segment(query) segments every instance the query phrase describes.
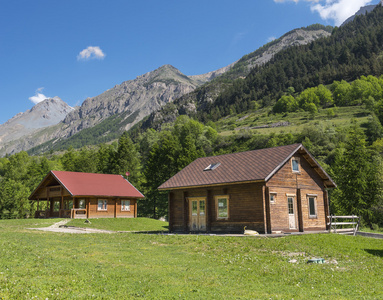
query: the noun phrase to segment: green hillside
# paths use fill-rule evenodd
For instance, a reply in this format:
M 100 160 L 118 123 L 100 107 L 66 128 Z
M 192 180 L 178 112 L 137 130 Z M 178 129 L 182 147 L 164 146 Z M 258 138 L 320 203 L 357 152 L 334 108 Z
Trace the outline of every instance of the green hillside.
M 94 143 L 93 147 L 83 147 L 78 150 L 71 148 L 60 153 L 52 151 L 42 156 L 31 156 L 24 152 L 0 159 L 0 218 L 20 218 L 28 216 L 34 209 L 27 200 L 28 196 L 50 169 L 73 171 L 120 174 L 130 171 L 129 179 L 147 198 L 140 203 L 138 209 L 140 216 L 156 218 L 168 215 L 167 193 L 158 192 L 157 187 L 197 158 L 201 157 L 297 143 L 302 143 L 313 155 L 337 183 L 338 188 L 330 192 L 331 214 L 355 214 L 363 217 L 362 225 L 372 229 L 383 226 L 383 115 L 383 7 L 377 7 L 371 14 L 358 17 L 344 27 L 334 29 L 330 38 L 322 38 L 308 45 L 292 47 L 279 52 L 273 60 L 261 67 L 257 67 L 244 79 L 216 81 L 220 84 L 206 86 L 166 106 L 130 131 L 120 135 L 117 128 L 121 122 L 128 122 L 129 118 L 116 117 L 66 141 L 59 142 L 57 149 Z M 106 144 L 100 137 L 100 131 L 116 139 L 114 144 Z M 214 102 L 210 96 L 218 92 Z

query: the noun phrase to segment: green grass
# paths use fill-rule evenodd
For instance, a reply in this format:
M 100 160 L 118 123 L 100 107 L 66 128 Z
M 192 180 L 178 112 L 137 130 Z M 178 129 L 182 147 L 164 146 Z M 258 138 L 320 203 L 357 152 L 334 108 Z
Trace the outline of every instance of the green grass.
M 168 232 L 168 222 L 161 221 L 147 218 L 120 218 L 116 219 L 106 218 L 102 218 L 98 219 L 89 219 L 90 223 L 86 223 L 85 220 L 77 219 L 72 220 L 65 225 L 79 227 L 101 229 L 105 230 L 120 231 L 125 231 L 164 232 Z
M 331 234 L 318 234 L 297 236 L 291 235 L 281 238 L 234 237 L 199 235 L 175 235 L 126 233 L 104 234 L 73 234 L 36 231 L 25 229 L 32 226 L 47 226 L 57 220 L 2 220 L 0 224 L 0 298 L 10 299 L 209 299 L 318 299 L 377 299 L 383 296 L 381 281 L 383 273 L 383 240 Z M 322 257 L 329 263 L 323 264 L 306 264 L 307 260 L 314 257 Z M 297 263 L 290 263 L 293 258 Z
M 263 134 L 278 133 L 294 133 L 301 132 L 303 128 L 316 123 L 319 121 L 330 127 L 345 127 L 350 125 L 350 122 L 353 118 L 359 125 L 367 122 L 369 113 L 363 106 L 352 106 L 348 107 L 338 107 L 335 109 L 336 113 L 336 117 L 328 117 L 328 109 L 320 109 L 314 119 L 310 119 L 309 113 L 303 111 L 285 114 L 269 114 L 271 108 L 264 109 L 254 112 L 250 112 L 232 116 L 222 119 L 217 122 L 217 128 L 221 135 L 225 136 L 233 134 L 233 127 L 237 130 L 250 128 L 256 126 L 266 125 L 286 121 L 291 125 L 271 128 L 250 129 L 251 132 L 255 132 Z

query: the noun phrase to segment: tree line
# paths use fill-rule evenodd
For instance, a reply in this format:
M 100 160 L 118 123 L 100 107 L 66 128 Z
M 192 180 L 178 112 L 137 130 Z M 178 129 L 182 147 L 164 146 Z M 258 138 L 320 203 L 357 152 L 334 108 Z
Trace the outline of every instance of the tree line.
M 130 173 L 129 181 L 139 189 L 147 198 L 138 202 L 138 215 L 153 218 L 167 217 L 167 193 L 158 191 L 157 187 L 197 158 L 201 157 L 297 143 L 302 143 L 316 158 L 337 183 L 338 188 L 330 192 L 331 212 L 335 214 L 355 214 L 363 216 L 364 223 L 372 228 L 383 225 L 383 192 L 382 188 L 383 176 L 382 169 L 383 141 L 382 137 L 373 140 L 366 135 L 367 131 L 363 130 L 354 123 L 348 128 L 341 129 L 326 126 L 319 122 L 314 125 L 305 127 L 301 133 L 257 134 L 241 131 L 229 136 L 222 136 L 217 133 L 212 122 L 208 126 L 186 116 L 180 116 L 175 123 L 160 131 L 150 129 L 134 137 L 125 132 L 116 143 L 108 144 L 101 144 L 95 147 L 84 147 L 78 150 L 71 148 L 59 154 L 47 154 L 43 156 L 29 156 L 25 151 L 6 157 L 0 158 L 0 219 L 33 217 L 33 209 L 27 198 L 50 170 L 56 170 L 116 174 Z

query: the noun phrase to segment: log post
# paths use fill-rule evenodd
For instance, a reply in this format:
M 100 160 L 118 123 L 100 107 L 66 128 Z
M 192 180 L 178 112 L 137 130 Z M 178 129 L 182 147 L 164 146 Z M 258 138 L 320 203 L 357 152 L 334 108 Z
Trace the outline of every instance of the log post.
M 188 192 L 186 191 L 183 192 L 184 211 L 184 230 L 185 232 L 189 231 L 188 225 L 189 219 L 189 213 Z

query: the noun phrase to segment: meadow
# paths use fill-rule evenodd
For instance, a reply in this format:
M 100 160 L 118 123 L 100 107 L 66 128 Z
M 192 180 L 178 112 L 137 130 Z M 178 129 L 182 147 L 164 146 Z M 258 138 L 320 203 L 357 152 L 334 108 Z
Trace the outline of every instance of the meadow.
M 279 238 L 207 235 L 181 235 L 163 234 L 164 222 L 143 219 L 107 220 L 92 220 L 87 226 L 95 228 L 102 226 L 106 229 L 135 231 L 140 228 L 140 223 L 147 224 L 143 233 L 118 232 L 110 234 L 99 233 L 85 234 L 54 233 L 27 229 L 48 226 L 61 219 L 40 220 L 27 219 L 23 220 L 0 220 L 0 299 L 7 299 L 194 299 L 307 299 L 311 298 L 336 299 L 375 299 L 383 297 L 383 240 L 331 234 L 289 235 Z M 326 264 L 307 264 L 308 258 L 325 258 Z

